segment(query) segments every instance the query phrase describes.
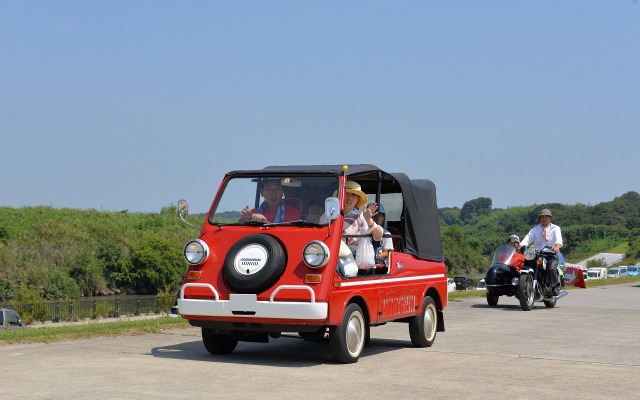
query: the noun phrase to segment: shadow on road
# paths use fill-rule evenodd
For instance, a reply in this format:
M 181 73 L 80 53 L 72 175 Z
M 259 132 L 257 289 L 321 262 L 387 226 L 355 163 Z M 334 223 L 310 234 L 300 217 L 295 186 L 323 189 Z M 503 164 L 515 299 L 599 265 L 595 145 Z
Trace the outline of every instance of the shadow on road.
M 326 364 L 336 364 L 331 355 L 328 342 L 322 343 L 302 340 L 301 338 L 287 335 L 276 339 L 271 339 L 269 343 L 239 342 L 237 347 L 231 354 L 221 355 L 213 355 L 208 353 L 201 341 L 191 341 L 163 347 L 152 348 L 150 353 L 153 357 L 208 362 L 260 365 L 280 367 L 309 367 Z M 364 349 L 361 359 L 372 357 L 391 351 L 413 346 L 410 341 L 372 338 L 369 345 Z
M 523 311 L 519 304 L 501 304 L 499 302 L 497 306 L 490 306 L 487 304 L 475 304 L 471 306 L 472 308 L 485 309 L 493 309 L 503 311 L 516 311 L 521 312 Z M 539 309 L 546 309 L 546 306 L 542 303 L 534 303 L 532 310 Z

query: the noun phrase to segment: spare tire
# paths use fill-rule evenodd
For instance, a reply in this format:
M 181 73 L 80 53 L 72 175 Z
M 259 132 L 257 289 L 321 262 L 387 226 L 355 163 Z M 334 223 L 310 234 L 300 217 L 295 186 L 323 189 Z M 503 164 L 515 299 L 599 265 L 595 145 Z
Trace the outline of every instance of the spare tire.
M 243 238 L 233 245 L 226 256 L 223 268 L 223 277 L 226 283 L 233 291 L 243 294 L 258 294 L 270 288 L 277 282 L 284 272 L 286 265 L 286 254 L 283 247 L 277 239 L 271 236 L 263 234 L 255 234 Z

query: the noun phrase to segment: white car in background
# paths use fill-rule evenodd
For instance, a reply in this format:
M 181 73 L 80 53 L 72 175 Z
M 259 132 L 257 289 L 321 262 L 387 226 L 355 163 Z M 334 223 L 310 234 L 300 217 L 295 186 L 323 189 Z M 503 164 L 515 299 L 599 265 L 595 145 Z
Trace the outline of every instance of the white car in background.
M 457 291 L 456 290 L 456 285 L 453 278 L 448 278 L 448 287 L 447 291 L 448 293 Z

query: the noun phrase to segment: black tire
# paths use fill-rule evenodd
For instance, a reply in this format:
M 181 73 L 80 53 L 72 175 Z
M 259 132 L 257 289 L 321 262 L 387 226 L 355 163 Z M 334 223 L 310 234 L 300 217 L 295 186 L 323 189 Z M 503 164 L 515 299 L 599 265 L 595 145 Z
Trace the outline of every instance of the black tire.
M 347 306 L 344 312 L 342 321 L 339 326 L 334 326 L 330 327 L 329 338 L 330 349 L 334 359 L 343 363 L 354 363 L 358 361 L 364 347 L 365 343 L 367 328 L 367 322 L 363 312 L 358 304 L 352 303 Z
M 214 334 L 212 330 L 207 328 L 202 328 L 202 337 L 203 343 L 205 347 L 209 353 L 218 355 L 221 354 L 228 354 L 232 352 L 236 347 L 238 342 L 237 338 L 231 336 Z
M 493 292 L 487 289 L 486 296 L 486 298 L 488 305 L 493 307 L 497 306 L 499 298 L 499 296 L 492 293 Z
M 544 301 L 545 307 L 550 308 L 554 308 L 556 304 L 557 298 L 558 297 L 553 296 L 551 299 L 547 300 Z
M 437 329 L 438 315 L 434 300 L 430 296 L 426 296 L 423 300 L 421 311 L 419 315 L 411 319 L 409 323 L 409 333 L 412 344 L 416 347 L 431 347 L 435 341 Z
M 223 277 L 227 285 L 237 293 L 248 294 L 254 294 L 261 293 L 270 288 L 277 282 L 284 272 L 286 265 L 286 254 L 282 246 L 277 239 L 271 236 L 263 234 L 256 234 L 245 237 L 241 239 L 233 245 L 226 256 L 223 268 Z M 244 271 L 242 263 L 242 259 L 238 259 L 238 256 L 243 250 L 252 249 L 257 249 L 257 252 L 265 254 L 264 266 L 255 268 L 255 265 L 250 265 L 255 269 Z
M 533 279 L 530 274 L 521 274 L 520 276 L 518 290 L 518 297 L 522 310 L 526 311 L 530 311 L 533 307 L 534 301 L 534 294 Z

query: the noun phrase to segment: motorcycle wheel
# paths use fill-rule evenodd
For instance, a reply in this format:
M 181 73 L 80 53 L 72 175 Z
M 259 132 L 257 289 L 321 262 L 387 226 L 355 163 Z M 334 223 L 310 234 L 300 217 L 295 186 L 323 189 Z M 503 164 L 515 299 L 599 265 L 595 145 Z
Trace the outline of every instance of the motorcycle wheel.
M 487 289 L 486 295 L 486 299 L 489 306 L 497 306 L 499 298 L 499 296 L 492 293 L 492 291 L 488 290 Z
M 533 279 L 531 275 L 527 274 L 522 274 L 520 277 L 518 289 L 518 297 L 522 310 L 526 311 L 530 311 L 533 307 L 534 300 L 534 296 Z

